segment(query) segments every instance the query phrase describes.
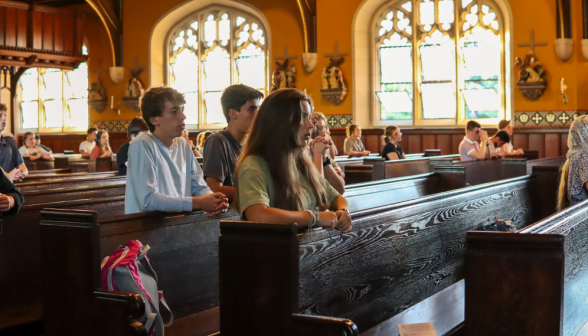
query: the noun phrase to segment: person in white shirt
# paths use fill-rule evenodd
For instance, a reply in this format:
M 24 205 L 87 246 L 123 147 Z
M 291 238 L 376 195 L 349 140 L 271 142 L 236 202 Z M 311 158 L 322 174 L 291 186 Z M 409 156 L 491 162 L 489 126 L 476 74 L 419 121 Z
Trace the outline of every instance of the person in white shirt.
M 23 142 L 25 144 L 18 149 L 22 157 L 28 157 L 31 161 L 35 161 L 39 159 L 49 160 L 53 159 L 51 153 L 47 151 L 40 146 L 36 145 L 35 134 L 32 132 L 28 132 L 24 134 Z
M 510 141 L 506 143 L 500 148 L 502 152 L 505 156 L 513 156 L 524 155 L 524 153 L 523 149 L 520 149 L 514 150 L 512 143 L 513 132 L 513 128 L 510 120 L 501 120 L 498 126 L 498 130 L 500 131 L 504 131 L 509 134 L 510 140 Z
M 87 136 L 86 140 L 80 143 L 79 149 L 80 155 L 81 153 L 83 157 L 87 157 L 89 158 L 93 149 L 96 144 L 95 140 L 97 133 L 97 129 L 95 128 L 89 128 L 87 132 Z
M 149 127 L 152 134 L 141 134 L 130 144 L 126 185 L 125 213 L 129 214 L 141 212 L 154 211 L 180 212 L 185 211 L 204 210 L 209 217 L 216 217 L 224 214 L 228 207 L 228 200 L 224 194 L 212 192 L 204 181 L 202 171 L 195 158 L 188 142 L 180 136 L 185 128 L 184 96 L 172 88 L 166 87 L 158 87 L 150 89 L 143 95 L 141 107 L 143 118 Z

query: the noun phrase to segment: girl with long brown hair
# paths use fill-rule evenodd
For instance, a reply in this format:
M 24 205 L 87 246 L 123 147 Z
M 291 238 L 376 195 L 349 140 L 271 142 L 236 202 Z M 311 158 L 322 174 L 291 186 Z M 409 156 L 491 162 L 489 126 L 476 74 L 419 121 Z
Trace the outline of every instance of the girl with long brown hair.
M 107 130 L 100 130 L 97 134 L 95 141 L 96 145 L 92 150 L 90 157 L 90 159 L 95 159 L 99 157 L 112 157 L 113 153 L 109 144 L 109 138 Z
M 558 195 L 558 212 L 566 208 L 566 207 L 574 205 L 584 200 L 588 199 L 588 115 L 577 116 L 570 127 L 567 143 L 568 146 L 567 159 L 562 169 Z
M 298 89 L 282 89 L 274 92 L 267 97 L 260 107 L 251 129 L 235 172 L 237 193 L 236 204 L 243 219 L 259 222 L 282 223 L 296 223 L 301 227 L 322 227 L 328 230 L 336 229 L 343 232 L 350 232 L 352 225 L 348 202 L 317 172 L 306 149 L 311 134 L 314 129 L 313 110 L 311 98 Z
M 381 155 L 383 159 L 390 160 L 407 159 L 402 148 L 399 144 L 401 140 L 402 134 L 400 130 L 397 126 L 387 126 L 383 138 L 385 145 L 383 149 Z

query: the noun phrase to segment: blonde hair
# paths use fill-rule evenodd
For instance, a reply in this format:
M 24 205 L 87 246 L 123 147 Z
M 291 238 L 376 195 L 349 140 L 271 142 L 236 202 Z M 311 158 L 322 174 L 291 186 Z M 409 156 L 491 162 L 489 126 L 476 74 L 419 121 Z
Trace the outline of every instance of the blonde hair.
M 567 196 L 568 182 L 570 163 L 570 159 L 568 158 L 565 163 L 561 169 L 561 173 L 560 182 L 558 190 L 557 205 L 557 210 L 560 211 L 568 207 L 569 205 L 569 201 Z

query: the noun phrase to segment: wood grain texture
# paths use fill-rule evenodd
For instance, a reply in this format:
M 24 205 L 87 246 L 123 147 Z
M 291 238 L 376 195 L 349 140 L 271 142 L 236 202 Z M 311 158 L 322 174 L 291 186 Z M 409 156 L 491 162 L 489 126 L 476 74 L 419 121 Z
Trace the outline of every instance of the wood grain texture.
M 27 32 L 28 34 L 27 28 L 29 23 L 28 20 L 28 10 L 17 9 L 17 35 L 16 39 L 17 39 L 16 43 L 17 47 L 22 48 L 27 48 Z
M 543 157 L 556 157 L 561 155 L 561 151 L 560 149 L 561 147 L 560 142 L 561 138 L 559 134 L 546 134 L 545 137 L 545 153 Z
M 301 236 L 300 241 L 301 311 L 310 314 L 345 317 L 354 321 L 361 330 L 374 326 L 462 279 L 464 274 L 462 262 L 466 231 L 481 228 L 487 221 L 497 216 L 514 221 L 518 227 L 524 227 L 550 214 L 537 194 L 536 180 L 532 177 L 521 177 L 508 182 L 500 182 L 467 191 L 449 192 L 385 207 L 354 213 L 354 231 L 339 238 L 329 239 L 326 233 L 314 233 Z
M 428 149 L 437 149 L 437 140 L 438 136 L 436 135 L 423 135 L 422 138 L 422 146 L 423 152 L 427 150 Z
M 535 150 L 539 152 L 539 157 L 541 158 L 545 157 L 545 134 L 540 133 L 538 134 L 533 134 L 529 135 L 529 150 Z
M 407 149 L 408 153 L 417 153 L 424 152 L 422 145 L 422 136 L 418 134 L 414 135 L 409 135 L 407 136 L 408 140 L 408 147 Z

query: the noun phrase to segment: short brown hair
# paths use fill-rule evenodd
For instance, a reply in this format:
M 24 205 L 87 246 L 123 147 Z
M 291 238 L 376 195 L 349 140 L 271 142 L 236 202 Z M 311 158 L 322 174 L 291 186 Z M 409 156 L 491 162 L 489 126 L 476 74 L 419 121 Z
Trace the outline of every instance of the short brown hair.
M 224 115 L 226 119 L 227 123 L 230 122 L 230 115 L 229 110 L 232 108 L 240 112 L 241 107 L 247 103 L 247 101 L 254 99 L 264 99 L 264 94 L 257 90 L 253 88 L 243 84 L 237 84 L 229 86 L 225 89 L 221 97 L 221 103 Z
M 347 128 L 346 132 L 348 137 L 351 137 L 355 130 L 356 128 L 357 130 L 358 125 L 356 124 L 350 124 Z
M 6 105 L 2 103 L 0 103 L 0 111 L 6 111 L 8 110 Z
M 481 128 L 481 125 L 477 122 L 473 120 L 469 120 L 466 126 L 466 131 L 472 131 L 476 128 Z
M 135 117 L 129 124 L 127 133 L 128 135 L 128 139 L 131 140 L 131 136 L 136 136 L 140 133 L 149 130 L 149 126 L 146 123 L 143 118 L 139 117 Z
M 150 121 L 150 117 L 157 117 L 162 115 L 166 102 L 185 104 L 186 102 L 183 94 L 170 87 L 155 87 L 146 91 L 141 100 L 141 109 L 143 118 L 152 133 L 155 131 L 155 126 Z
M 508 126 L 509 124 L 510 126 L 511 121 L 509 120 L 501 120 L 498 125 L 498 129 L 501 130 L 502 130 Z

